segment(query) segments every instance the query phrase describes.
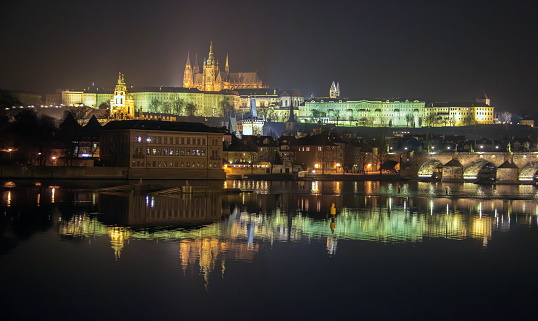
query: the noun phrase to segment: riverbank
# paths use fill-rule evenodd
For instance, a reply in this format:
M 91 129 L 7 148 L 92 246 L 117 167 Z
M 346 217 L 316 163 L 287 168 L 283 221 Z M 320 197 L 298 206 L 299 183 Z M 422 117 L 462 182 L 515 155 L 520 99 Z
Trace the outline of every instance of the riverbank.
M 407 179 L 401 177 L 399 173 L 385 173 L 381 174 L 377 173 L 359 174 L 355 173 L 333 174 L 309 174 L 303 177 L 298 177 L 294 175 L 284 174 L 263 174 L 241 175 L 228 175 L 226 179 L 233 180 L 261 180 L 270 181 L 287 180 L 310 181 L 406 181 Z

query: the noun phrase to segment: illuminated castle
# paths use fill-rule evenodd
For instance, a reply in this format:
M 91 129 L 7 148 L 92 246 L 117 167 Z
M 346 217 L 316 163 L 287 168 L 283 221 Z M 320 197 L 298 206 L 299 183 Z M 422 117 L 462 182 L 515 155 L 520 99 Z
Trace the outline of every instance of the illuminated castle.
M 226 89 L 232 90 L 237 89 L 266 88 L 258 77 L 256 72 L 244 72 L 232 73 L 230 72 L 228 56 L 226 56 L 226 61 L 224 71 L 219 70 L 219 62 L 214 58 L 213 47 L 211 42 L 208 58 L 203 63 L 203 68 L 201 72 L 196 58 L 194 65 L 191 65 L 189 54 L 188 55 L 184 73 L 183 83 L 183 87 L 188 88 L 196 88 L 202 91 L 220 91 Z

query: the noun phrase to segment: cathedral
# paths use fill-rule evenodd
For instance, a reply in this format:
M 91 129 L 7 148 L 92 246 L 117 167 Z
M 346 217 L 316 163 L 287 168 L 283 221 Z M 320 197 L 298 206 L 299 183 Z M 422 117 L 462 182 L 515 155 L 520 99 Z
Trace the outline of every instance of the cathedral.
M 241 89 L 266 88 L 258 77 L 256 72 L 243 72 L 231 73 L 229 66 L 228 56 L 226 56 L 226 61 L 224 71 L 219 70 L 219 62 L 214 58 L 213 47 L 211 42 L 208 58 L 203 61 L 203 69 L 200 71 L 197 58 L 193 66 L 191 63 L 189 54 L 188 56 L 184 72 L 183 87 L 188 88 L 196 88 L 201 91 L 216 91 Z

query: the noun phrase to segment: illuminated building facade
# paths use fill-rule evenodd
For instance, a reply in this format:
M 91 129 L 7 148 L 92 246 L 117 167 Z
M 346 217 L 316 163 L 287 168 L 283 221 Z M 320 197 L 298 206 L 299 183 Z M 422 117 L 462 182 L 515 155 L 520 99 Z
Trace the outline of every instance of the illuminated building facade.
M 457 102 L 453 103 L 437 102 L 426 103 L 425 101 L 413 99 L 385 100 L 374 100 L 339 98 L 340 92 L 339 84 L 332 83 L 329 97 L 313 98 L 305 102 L 304 106 L 299 106 L 298 119 L 303 122 L 309 122 L 336 123 L 340 126 L 394 127 L 402 127 L 415 128 L 429 126 L 439 127 L 444 126 L 464 126 L 478 124 L 493 124 L 495 115 L 494 107 L 490 106 L 490 98 L 484 93 L 474 102 Z
M 304 106 L 299 106 L 298 113 L 298 118 L 303 122 L 315 122 L 320 121 L 323 123 L 336 122 L 342 126 L 394 127 L 420 127 L 420 120 L 422 115 L 424 115 L 425 102 L 417 100 L 355 100 L 343 98 L 324 98 L 313 98 L 305 102 Z
M 101 160 L 105 166 L 127 167 L 129 172 L 129 178 L 134 179 L 142 178 L 161 179 L 224 179 L 225 175 L 222 166 L 223 134 L 220 130 L 199 123 L 183 122 L 170 122 L 143 120 L 121 121 L 123 122 L 114 121 L 107 124 L 104 128 L 100 145 Z
M 493 124 L 495 116 L 495 108 L 483 102 L 482 102 L 480 98 L 475 102 L 439 102 L 429 103 L 425 110 L 423 126 L 441 127 L 442 126 L 465 126 L 477 124 Z
M 120 120 L 133 119 L 135 115 L 134 105 L 135 105 L 133 96 L 128 92 L 123 73 L 119 73 L 118 81 L 115 88 L 114 92 L 113 97 L 110 102 L 110 118 Z
M 211 42 L 207 60 L 204 60 L 202 70 L 200 71 L 197 60 L 193 66 L 190 61 L 190 55 L 188 55 L 184 72 L 183 87 L 188 88 L 196 88 L 202 91 L 219 91 L 227 89 L 256 88 L 266 88 L 258 77 L 257 72 L 244 72 L 230 73 L 229 60 L 227 55 L 224 71 L 219 70 L 219 62 L 215 59 L 212 44 Z
M 236 93 L 231 91 L 211 92 L 202 92 L 195 88 L 171 87 L 141 87 L 131 89 L 132 94 L 135 102 L 135 107 L 137 111 L 170 113 L 182 116 L 189 116 L 222 117 L 225 113 L 227 108 L 232 109 L 239 105 L 239 97 Z

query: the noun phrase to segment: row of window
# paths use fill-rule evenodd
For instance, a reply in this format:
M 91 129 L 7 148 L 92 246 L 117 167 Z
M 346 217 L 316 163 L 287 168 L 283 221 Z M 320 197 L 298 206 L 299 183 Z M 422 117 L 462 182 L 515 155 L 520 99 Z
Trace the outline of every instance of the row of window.
M 298 147 L 298 151 L 304 151 L 308 152 L 310 151 L 310 147 L 308 146 L 304 147 L 304 146 L 302 147 Z M 325 150 L 333 150 L 336 148 L 333 146 L 329 147 L 326 147 Z M 322 146 L 318 146 L 317 149 L 320 153 L 321 152 L 323 148 Z M 313 150 L 315 150 L 314 148 Z
M 205 157 L 206 153 L 205 149 L 201 149 L 177 148 L 147 148 L 145 155 L 160 156 L 198 156 Z M 143 158 L 144 156 L 142 148 L 134 148 L 134 152 L 133 154 L 134 158 Z
M 206 145 L 206 138 L 177 137 L 161 136 L 153 136 L 155 137 L 148 136 L 145 140 L 146 143 L 159 144 L 192 145 Z M 142 136 L 136 136 L 136 143 L 142 143 L 143 141 Z M 212 139 L 212 144 L 217 140 Z
M 131 161 L 132 167 L 148 167 L 159 168 L 205 168 L 206 164 L 205 162 L 196 162 L 162 161 L 135 161 Z M 209 162 L 208 165 L 209 168 L 221 168 L 220 162 Z

